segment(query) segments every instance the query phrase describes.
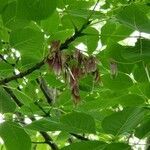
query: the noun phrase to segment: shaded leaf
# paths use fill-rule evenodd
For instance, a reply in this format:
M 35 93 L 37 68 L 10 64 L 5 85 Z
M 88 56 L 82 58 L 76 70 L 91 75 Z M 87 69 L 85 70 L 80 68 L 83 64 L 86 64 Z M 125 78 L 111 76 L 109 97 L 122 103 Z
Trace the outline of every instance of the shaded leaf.
M 17 5 L 17 1 L 11 1 L 13 2 L 9 2 L 8 5 L 5 6 L 5 8 L 2 13 L 2 17 L 4 25 L 10 29 L 14 30 L 18 29 L 22 29 L 23 28 L 29 24 L 29 21 L 28 20 L 20 19 L 16 17 Z
M 108 133 L 115 135 L 117 135 L 127 133 L 132 131 L 143 119 L 145 115 L 146 110 L 143 108 L 134 108 L 130 107 L 132 108 L 125 108 L 123 111 L 117 112 L 111 115 L 106 117 L 102 122 L 102 126 L 105 132 Z
M 142 122 L 141 123 L 139 127 L 138 126 L 135 132 L 135 136 L 141 139 L 147 136 L 150 136 L 150 118 L 147 119 L 146 117 L 145 120 Z
M 137 41 L 135 46 L 133 47 L 126 47 L 126 49 L 122 49 L 122 52 L 121 53 L 123 58 L 128 60 L 131 61 L 139 61 L 143 60 L 144 61 L 149 62 L 150 57 L 150 53 L 149 50 L 150 44 L 149 40 L 143 39 L 141 39 Z
M 0 113 L 14 112 L 16 108 L 16 106 L 14 102 L 12 101 L 10 97 L 1 86 L 0 88 Z
M 90 133 L 95 133 L 95 123 L 93 117 L 92 117 L 89 115 L 84 113 L 75 112 L 65 115 L 61 118 L 61 122 L 65 125 L 67 125 L 73 128 L 74 131 L 71 132 L 80 132 L 78 131 L 85 133 L 83 132 Z
M 7 121 L 8 122 L 5 122 L 1 124 L 0 125 L 0 135 L 4 141 L 5 145 L 7 149 L 8 150 L 31 150 L 31 141 L 29 136 L 24 130 L 21 126 L 15 123 Z
M 128 145 L 124 143 L 111 143 L 113 144 L 109 144 L 104 150 L 131 150 L 131 147 Z
M 18 50 L 21 54 L 22 60 L 21 58 L 22 64 L 26 65 L 32 63 L 34 63 L 42 59 L 43 58 L 44 46 L 44 36 L 42 32 L 36 31 L 29 28 L 27 28 L 20 30 L 16 30 L 11 33 L 10 38 L 10 43 L 12 47 Z
M 128 88 L 133 85 L 133 83 L 130 77 L 127 75 L 123 73 L 118 73 L 118 75 L 114 78 L 111 77 L 110 74 L 106 74 L 102 76 L 102 80 L 104 87 L 106 87 L 112 90 L 123 90 Z
M 81 142 L 77 142 L 63 148 L 60 150 L 85 150 L 83 149 L 90 150 L 96 150 L 100 149 L 103 150 L 106 145 L 105 144 L 105 143 L 97 141 L 86 141 L 88 142 L 83 141 Z
M 78 150 L 76 149 L 81 150 L 85 149 L 88 150 L 129 150 L 130 148 L 130 146 L 126 144 L 122 143 L 117 143 L 107 144 L 102 142 L 96 141 L 91 141 L 83 142 L 84 141 L 80 142 L 74 143 L 61 149 L 62 150 Z
M 111 41 L 120 41 L 124 39 L 130 35 L 133 31 L 133 30 L 128 27 L 125 26 L 115 22 L 108 22 L 102 27 L 101 32 L 101 39 L 103 44 L 106 45 L 104 44 L 109 44 L 109 41 L 111 44 Z
M 122 9 L 121 7 L 120 11 L 117 16 L 118 20 L 124 24 L 125 25 L 130 27 L 135 30 L 139 30 L 138 31 L 150 33 L 150 28 L 149 30 L 150 22 L 150 21 L 144 11 L 145 11 L 143 6 L 143 9 L 140 8 L 140 5 L 136 4 L 132 4 L 130 5 L 125 7 Z
M 46 19 L 41 21 L 41 26 L 44 31 L 48 34 L 52 34 L 58 31 L 59 23 L 60 25 L 60 19 L 59 14 L 56 10 L 51 16 Z
M 31 1 L 27 0 L 18 0 L 18 7 L 17 14 L 19 18 L 28 19 L 37 20 L 41 20 L 47 18 L 55 11 L 57 4 L 57 0 L 29 0 Z
M 84 113 L 79 113 L 75 112 L 63 116 L 60 121 L 53 120 L 49 119 L 43 119 L 35 121 L 32 123 L 26 126 L 26 128 L 39 131 L 64 131 L 69 132 L 86 133 L 95 133 L 95 123 L 93 118 L 89 115 Z

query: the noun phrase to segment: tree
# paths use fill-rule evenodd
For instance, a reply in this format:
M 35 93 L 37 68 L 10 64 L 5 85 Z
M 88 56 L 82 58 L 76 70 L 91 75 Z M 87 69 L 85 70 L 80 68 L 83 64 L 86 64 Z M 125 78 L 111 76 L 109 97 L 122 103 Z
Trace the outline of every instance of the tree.
M 144 149 L 149 149 L 150 133 L 150 76 L 150 40 L 149 36 L 150 32 L 150 4 L 148 0 L 61 0 L 0 0 L 0 131 L 1 143 L 0 148 L 4 150 L 56 150 L 60 149 L 65 150 L 124 150 L 137 149 L 137 146 L 141 146 L 140 141 L 144 139 L 145 143 L 143 145 Z

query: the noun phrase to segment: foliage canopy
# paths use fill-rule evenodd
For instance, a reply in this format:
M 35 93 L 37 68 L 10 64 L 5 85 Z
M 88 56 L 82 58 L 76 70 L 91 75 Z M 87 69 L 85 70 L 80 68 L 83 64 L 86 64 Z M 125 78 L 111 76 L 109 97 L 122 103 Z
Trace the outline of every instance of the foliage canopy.
M 136 149 L 140 144 L 132 142 L 136 139 L 145 141 L 144 149 L 149 149 L 150 141 L 150 39 L 150 4 L 149 0 L 52 0 L 0 0 L 0 138 L 1 136 L 0 145 L 1 150 L 46 150 L 50 149 L 55 150 L 127 150 Z

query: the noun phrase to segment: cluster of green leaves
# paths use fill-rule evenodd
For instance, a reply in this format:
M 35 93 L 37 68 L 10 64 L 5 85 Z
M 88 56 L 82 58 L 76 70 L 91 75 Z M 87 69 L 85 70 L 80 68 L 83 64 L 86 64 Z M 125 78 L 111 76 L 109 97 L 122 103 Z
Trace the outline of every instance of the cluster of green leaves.
M 150 48 L 150 39 L 144 37 L 142 32 L 150 34 L 150 4 L 148 0 L 103 0 L 99 1 L 93 0 L 0 0 L 0 81 L 8 77 L 15 76 L 20 72 L 24 72 L 20 77 L 12 78 L 9 83 L 0 84 L 0 116 L 3 116 L 3 121 L 0 117 L 0 136 L 3 141 L 0 145 L 0 148 L 4 150 L 49 150 L 49 145 L 52 150 L 60 149 L 65 150 L 129 150 L 134 148 L 134 144 L 129 142 L 133 135 L 140 140 L 144 139 L 149 141 L 150 135 Z M 69 86 L 64 81 L 62 76 L 55 75 L 45 62 L 42 67 L 38 67 L 38 63 L 44 59 L 49 53 L 50 42 L 60 40 L 62 44 L 67 44 L 63 51 L 68 54 L 73 53 L 77 45 L 82 44 L 86 45 L 84 50 L 87 55 L 94 55 L 99 60 L 98 66 L 100 73 L 100 82 L 95 84 L 91 76 L 87 75 L 79 81 L 79 85 L 81 100 L 77 106 L 74 106 Z M 82 28 L 90 20 L 90 24 L 80 33 L 68 43 L 68 40 Z M 140 35 L 130 35 L 137 30 Z M 129 38 L 129 43 L 124 43 L 125 38 Z M 115 67 L 111 66 L 111 62 Z

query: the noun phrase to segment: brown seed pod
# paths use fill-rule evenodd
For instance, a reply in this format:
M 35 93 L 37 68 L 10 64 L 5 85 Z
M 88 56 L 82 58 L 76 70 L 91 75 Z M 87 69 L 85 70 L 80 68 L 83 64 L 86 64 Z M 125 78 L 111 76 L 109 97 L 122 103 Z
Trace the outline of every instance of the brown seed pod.
M 75 104 L 78 104 L 80 100 L 80 97 L 78 85 L 77 85 L 73 87 L 71 91 L 72 96 Z
M 100 75 L 98 69 L 94 72 L 93 71 L 94 78 L 94 80 L 97 84 L 100 80 Z
M 60 41 L 53 41 L 51 45 L 51 49 L 50 47 L 51 52 L 51 56 L 49 56 L 49 59 L 48 57 L 47 62 L 52 69 L 54 70 L 55 74 L 60 75 L 60 74 L 62 70 L 62 58 L 61 54 L 62 56 L 60 49 L 59 51 L 60 45 Z
M 96 63 L 96 58 L 92 56 L 90 56 L 85 62 L 85 68 L 87 73 L 94 72 L 95 72 L 97 68 Z
M 56 52 L 53 60 L 53 64 L 51 65 L 53 65 L 53 69 L 55 73 L 55 74 L 60 75 L 60 74 L 62 70 L 62 64 L 61 53 L 60 52 Z
M 61 44 L 60 41 L 52 41 L 51 46 L 51 50 L 52 52 L 60 50 L 59 49 Z
M 118 72 L 117 64 L 114 59 L 110 59 L 110 72 L 112 76 L 113 77 L 117 76 Z

